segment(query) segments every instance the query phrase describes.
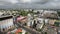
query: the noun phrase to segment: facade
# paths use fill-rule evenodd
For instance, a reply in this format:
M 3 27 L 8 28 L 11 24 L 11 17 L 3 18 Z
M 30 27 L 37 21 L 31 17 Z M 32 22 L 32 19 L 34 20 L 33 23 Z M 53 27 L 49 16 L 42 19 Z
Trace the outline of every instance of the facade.
M 0 12 L 0 16 L 4 13 Z
M 44 11 L 43 13 L 43 17 L 46 18 L 52 18 L 57 19 L 58 16 L 57 11 Z
M 51 28 L 49 27 L 48 31 L 47 29 L 47 34 L 57 34 L 57 30 L 56 32 L 55 28 Z
M 49 19 L 45 19 L 45 23 L 48 24 L 49 23 Z
M 41 24 L 37 24 L 36 27 L 37 30 L 42 29 L 42 28 L 44 24 L 42 22 Z
M 14 28 L 13 19 L 13 17 L 11 16 L 4 16 L 0 17 L 0 30 L 1 32 L 5 32 L 9 30 Z
M 32 23 L 32 18 L 31 14 L 28 14 L 28 21 L 27 26 L 30 27 Z
M 18 17 L 17 18 L 17 22 L 19 22 L 19 23 L 24 25 L 24 24 L 28 23 L 26 22 L 28 21 L 26 16 L 20 16 Z
M 42 18 L 37 18 L 36 21 L 36 25 L 37 23 L 36 28 L 37 30 L 42 28 L 44 24 L 44 19 Z
M 55 25 L 54 24 L 56 20 L 49 20 L 49 24 L 51 25 Z

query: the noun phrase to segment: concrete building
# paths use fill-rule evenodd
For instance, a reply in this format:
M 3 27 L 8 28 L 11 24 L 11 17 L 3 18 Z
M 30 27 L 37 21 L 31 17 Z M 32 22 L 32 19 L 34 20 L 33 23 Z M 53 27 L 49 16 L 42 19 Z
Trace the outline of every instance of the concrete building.
M 37 18 L 36 21 L 37 24 L 36 27 L 37 30 L 42 28 L 44 24 L 44 19 L 42 18 Z
M 17 22 L 19 22 L 19 23 L 24 25 L 25 24 L 26 24 L 28 20 L 27 17 L 28 16 L 20 16 L 18 17 L 17 18 Z
M 43 13 L 43 17 L 46 18 L 52 18 L 57 19 L 58 17 L 57 11 L 44 11 Z
M 54 24 L 56 20 L 49 20 L 49 24 L 51 25 L 55 25 Z
M 0 12 L 0 16 L 4 13 Z
M 47 34 L 57 34 L 57 32 L 54 28 L 50 28 L 50 26 L 47 31 Z
M 45 23 L 48 24 L 49 23 L 49 19 L 45 19 Z
M 9 30 L 14 28 L 13 19 L 13 17 L 11 16 L 0 16 L 0 30 L 1 32 L 5 32 Z
M 28 14 L 28 21 L 27 26 L 31 26 L 32 24 L 32 20 L 33 16 L 32 18 L 31 14 Z

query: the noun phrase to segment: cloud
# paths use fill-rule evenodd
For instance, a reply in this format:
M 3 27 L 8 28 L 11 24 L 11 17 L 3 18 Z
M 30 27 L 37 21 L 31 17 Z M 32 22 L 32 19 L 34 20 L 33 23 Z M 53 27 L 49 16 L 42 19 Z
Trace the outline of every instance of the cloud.
M 13 4 L 18 3 L 18 0 L 9 0 L 9 2 L 11 2 Z
M 54 1 L 50 1 L 43 5 L 44 6 L 47 8 L 56 8 L 60 9 L 60 0 L 52 0 Z
M 0 7 L 1 5 L 5 7 L 6 6 L 8 6 L 10 9 L 10 7 L 15 8 L 13 7 L 20 8 L 52 8 L 57 9 L 55 8 L 60 9 L 60 0 L 28 0 L 30 1 L 26 0 L 27 1 L 23 0 L 24 1 L 20 0 L 0 0 Z
M 3 4 L 15 4 L 19 2 L 16 0 L 0 0 L 0 3 Z

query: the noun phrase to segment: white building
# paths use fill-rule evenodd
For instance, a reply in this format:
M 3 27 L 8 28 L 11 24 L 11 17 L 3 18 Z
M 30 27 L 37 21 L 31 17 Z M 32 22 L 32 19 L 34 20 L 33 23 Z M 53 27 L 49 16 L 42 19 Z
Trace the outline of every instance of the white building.
M 43 10 L 35 10 L 32 12 L 38 12 L 39 11 L 40 13 L 44 11 Z
M 8 29 L 12 29 L 14 26 L 13 21 L 13 17 L 11 16 L 3 16 L 1 17 L 0 18 L 0 31 L 4 32 L 10 30 Z
M 31 14 L 28 14 L 28 21 L 27 26 L 31 26 L 32 24 L 32 20 L 33 16 L 32 18 Z
M 0 12 L 0 16 L 4 13 Z
M 48 24 L 49 23 L 49 19 L 45 19 L 45 23 Z
M 45 10 L 44 13 L 53 13 L 57 14 L 57 11 L 49 11 Z
M 44 11 L 43 14 L 44 19 L 45 18 L 49 17 L 50 18 L 58 18 L 58 16 L 57 11 Z
M 26 30 L 22 29 L 22 34 L 25 34 L 26 32 Z
M 39 23 L 44 23 L 44 18 L 37 18 L 37 21 L 41 22 Z

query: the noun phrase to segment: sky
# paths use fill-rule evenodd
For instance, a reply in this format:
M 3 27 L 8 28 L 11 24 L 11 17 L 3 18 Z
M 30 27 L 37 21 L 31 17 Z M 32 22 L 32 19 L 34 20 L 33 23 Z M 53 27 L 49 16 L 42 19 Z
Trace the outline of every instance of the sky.
M 60 9 L 60 0 L 0 0 L 0 8 L 33 8 L 44 9 L 44 8 L 51 9 Z

